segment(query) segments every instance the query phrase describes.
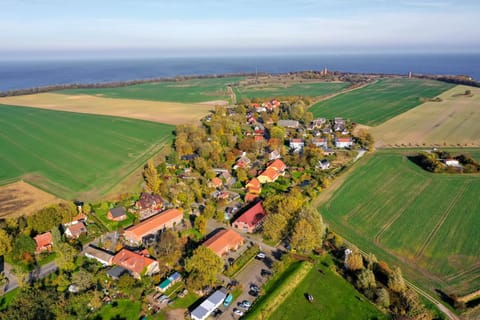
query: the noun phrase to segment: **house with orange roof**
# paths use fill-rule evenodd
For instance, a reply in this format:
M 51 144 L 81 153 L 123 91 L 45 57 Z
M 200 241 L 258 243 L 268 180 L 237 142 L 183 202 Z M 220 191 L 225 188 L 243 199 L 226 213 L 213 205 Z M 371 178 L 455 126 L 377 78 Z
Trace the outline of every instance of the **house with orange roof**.
M 223 183 L 221 179 L 217 177 L 215 177 L 215 179 L 214 177 L 210 183 L 210 187 L 214 188 L 218 188 L 222 187 Z
M 155 234 L 159 231 L 167 228 L 171 228 L 175 225 L 181 223 L 183 218 L 183 214 L 180 210 L 176 209 L 169 209 L 147 219 L 129 228 L 124 232 L 124 236 L 126 240 L 131 242 L 137 244 L 141 243 L 144 237 L 150 235 Z
M 276 181 L 280 175 L 280 173 L 274 169 L 270 167 L 267 167 L 257 178 L 262 184 L 265 183 L 270 183 Z
M 335 141 L 335 147 L 340 148 L 348 148 L 352 146 L 353 144 L 353 139 L 351 138 L 336 138 Z
M 295 153 L 301 152 L 303 149 L 305 144 L 303 140 L 304 139 L 293 138 L 295 139 L 290 139 L 290 141 L 289 145 L 291 150 Z
M 226 254 L 232 250 L 237 250 L 244 242 L 244 238 L 235 231 L 230 229 L 223 229 L 211 237 L 203 243 L 203 246 L 209 248 L 219 256 Z
M 35 253 L 39 253 L 47 251 L 50 252 L 52 248 L 53 244 L 53 241 L 51 232 L 45 232 L 47 233 L 40 234 L 34 237 L 34 239 L 36 243 L 36 248 Z
M 280 173 L 283 174 L 287 167 L 285 163 L 281 160 L 279 159 L 277 159 L 275 160 L 268 166 L 274 169 Z
M 259 194 L 254 193 L 250 193 L 250 192 L 245 194 L 244 199 L 245 203 L 250 203 L 260 198 Z
M 261 193 L 261 185 L 260 181 L 256 178 L 252 178 L 246 185 L 246 187 L 249 193 L 252 193 L 257 194 Z
M 77 239 L 82 234 L 87 233 L 87 229 L 85 225 L 82 221 L 78 221 L 78 222 L 69 226 L 65 229 L 65 234 L 68 238 L 72 238 Z
M 112 261 L 112 263 L 121 267 L 129 271 L 132 276 L 138 279 L 140 279 L 142 275 L 147 275 L 149 276 L 158 272 L 159 272 L 159 262 L 147 256 L 145 252 L 137 253 L 130 251 L 126 249 L 123 249 L 115 255 Z
M 266 216 L 266 213 L 262 205 L 262 202 L 258 202 L 244 212 L 233 222 L 232 226 L 237 229 L 243 232 L 252 233 L 260 227 L 263 221 Z

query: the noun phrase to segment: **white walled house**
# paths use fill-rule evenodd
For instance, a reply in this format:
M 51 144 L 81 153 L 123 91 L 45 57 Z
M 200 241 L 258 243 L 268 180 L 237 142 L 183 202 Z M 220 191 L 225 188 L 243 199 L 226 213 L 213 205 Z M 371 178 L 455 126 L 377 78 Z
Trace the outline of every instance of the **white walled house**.
M 351 138 L 336 138 L 335 141 L 335 147 L 340 148 L 350 148 L 353 144 L 353 139 Z

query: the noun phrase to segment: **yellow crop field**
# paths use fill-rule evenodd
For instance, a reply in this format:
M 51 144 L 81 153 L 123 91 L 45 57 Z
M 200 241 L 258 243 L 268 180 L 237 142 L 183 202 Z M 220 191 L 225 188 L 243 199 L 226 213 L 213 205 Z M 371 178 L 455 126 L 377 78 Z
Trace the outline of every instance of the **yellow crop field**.
M 427 102 L 395 117 L 378 126 L 371 129 L 372 134 L 374 135 L 377 147 L 404 146 L 461 146 L 476 147 L 480 146 L 480 88 L 476 88 L 464 86 L 457 86 L 439 95 L 441 101 L 437 102 Z M 466 90 L 470 90 L 471 94 L 465 95 Z
M 53 93 L 43 93 L 39 94 L 27 95 L 0 98 L 0 104 L 33 107 L 54 110 L 103 115 L 117 116 L 163 123 L 175 125 L 199 120 L 209 112 L 218 101 L 213 101 L 210 103 L 183 103 L 156 101 L 125 99 L 116 99 L 87 95 L 69 95 Z

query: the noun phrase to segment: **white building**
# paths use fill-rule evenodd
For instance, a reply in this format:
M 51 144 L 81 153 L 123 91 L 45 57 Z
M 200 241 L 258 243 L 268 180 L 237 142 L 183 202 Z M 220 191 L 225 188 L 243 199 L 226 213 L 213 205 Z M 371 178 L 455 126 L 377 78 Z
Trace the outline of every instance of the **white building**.
M 196 308 L 191 312 L 191 318 L 194 320 L 204 320 L 208 318 L 212 312 L 222 304 L 227 295 L 224 289 L 221 289 L 216 291 L 211 295 Z
M 305 144 L 303 140 L 304 139 L 291 139 L 289 145 L 291 150 L 295 153 L 301 152 L 303 149 Z
M 350 148 L 353 144 L 353 139 L 351 138 L 336 138 L 335 141 L 335 147 L 340 148 Z

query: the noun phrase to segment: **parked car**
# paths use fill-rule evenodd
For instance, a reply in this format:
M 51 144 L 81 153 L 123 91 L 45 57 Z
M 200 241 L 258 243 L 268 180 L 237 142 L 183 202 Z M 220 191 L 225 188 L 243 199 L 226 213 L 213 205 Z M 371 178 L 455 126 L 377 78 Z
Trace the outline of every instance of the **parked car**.
M 236 309 L 233 309 L 234 314 L 241 316 L 243 316 L 244 312 L 239 309 L 235 308 Z
M 245 300 L 241 302 L 237 305 L 241 308 L 247 310 L 251 307 L 251 303 L 247 300 Z
M 250 296 L 257 297 L 259 293 L 257 292 L 259 291 L 250 290 L 248 293 Z
M 256 256 L 256 258 L 261 260 L 266 258 L 266 257 L 265 253 L 261 252 L 259 252 Z
M 255 284 L 251 284 L 250 286 L 250 290 L 253 291 L 259 292 L 260 290 L 260 288 Z
M 272 272 L 268 270 L 264 269 L 262 269 L 261 272 L 261 276 L 271 276 L 272 274 Z
M 226 298 L 224 300 L 223 305 L 226 307 L 228 307 L 231 303 L 233 299 L 233 295 L 232 294 L 228 294 Z
M 314 298 L 313 297 L 311 294 L 307 294 L 307 300 L 311 303 L 313 303 Z

